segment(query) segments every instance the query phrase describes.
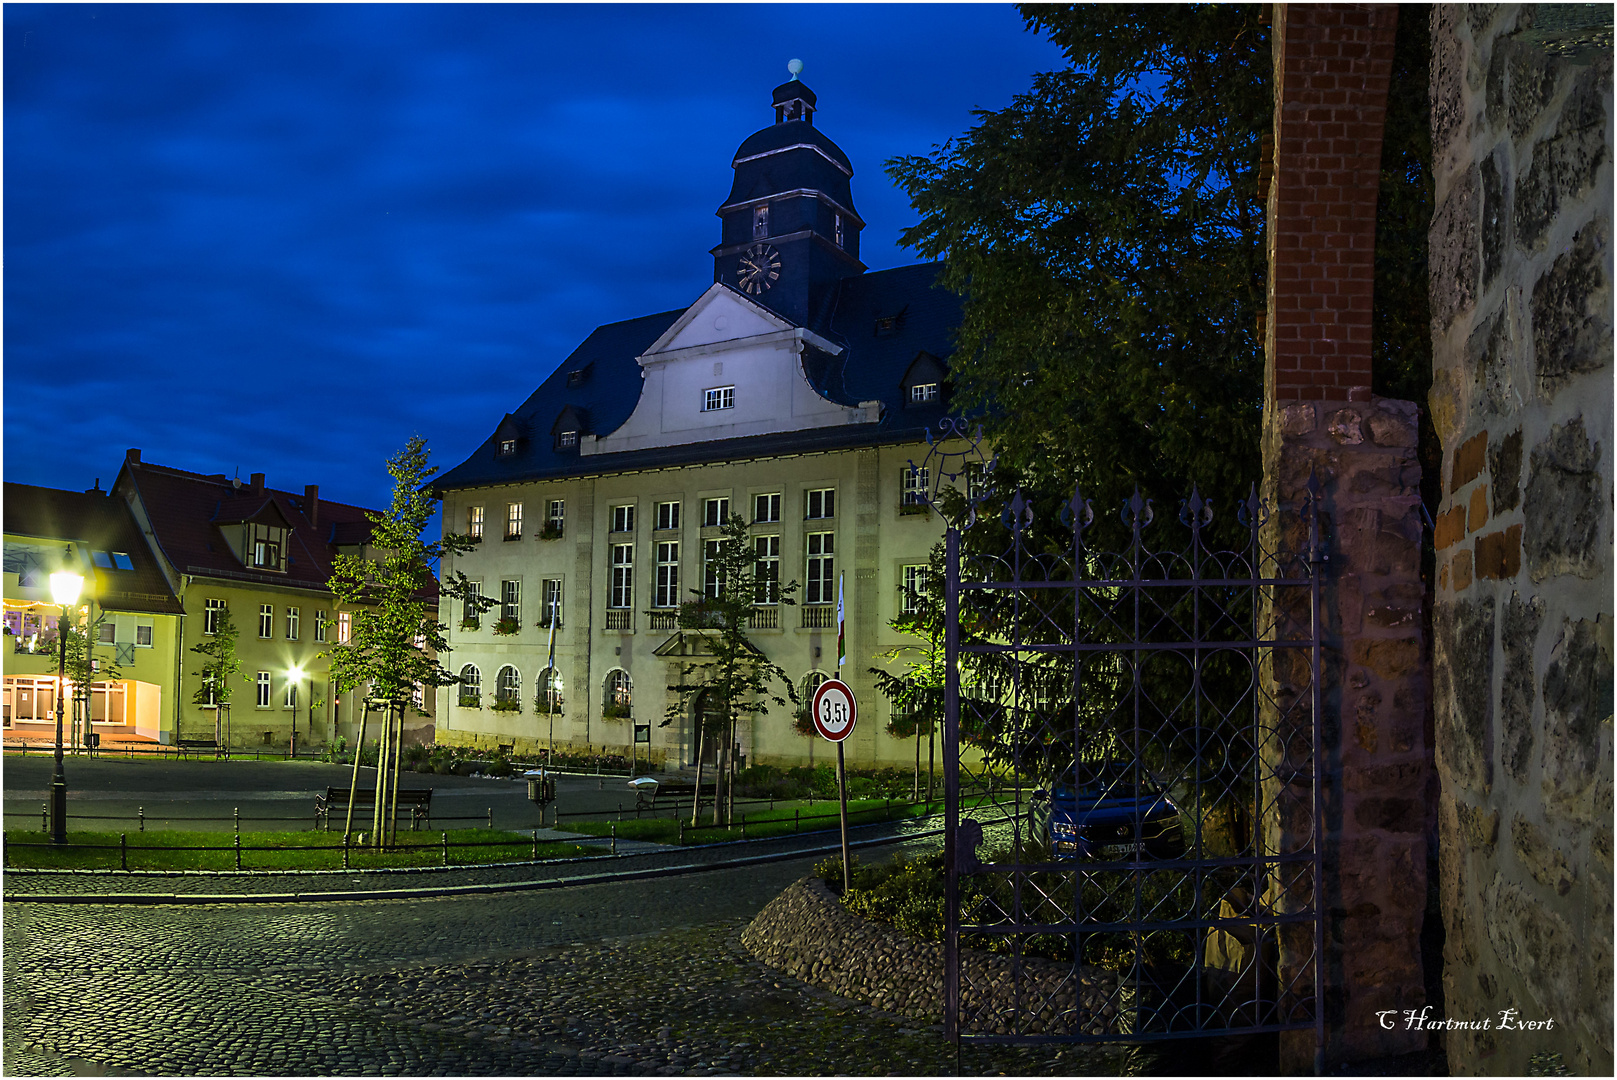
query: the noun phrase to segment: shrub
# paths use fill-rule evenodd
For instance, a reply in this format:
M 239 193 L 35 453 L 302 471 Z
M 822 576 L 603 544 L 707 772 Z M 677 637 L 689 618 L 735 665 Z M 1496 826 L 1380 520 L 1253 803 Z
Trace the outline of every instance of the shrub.
M 430 760 L 432 747 L 422 744 L 403 746 L 401 754 L 401 767 L 410 771 L 420 772 L 431 771 Z
M 458 700 L 459 707 L 470 709 L 481 709 L 480 695 L 475 695 L 461 694 Z
M 494 623 L 493 633 L 498 636 L 509 636 L 518 634 L 520 630 L 520 620 L 513 618 L 501 618 Z
M 496 751 L 483 771 L 489 775 L 500 777 L 511 776 L 516 769 L 506 755 L 505 751 L 501 749 Z
M 493 702 L 491 706 L 492 711 L 502 714 L 518 714 L 522 710 L 519 701 L 511 700 L 501 699 Z

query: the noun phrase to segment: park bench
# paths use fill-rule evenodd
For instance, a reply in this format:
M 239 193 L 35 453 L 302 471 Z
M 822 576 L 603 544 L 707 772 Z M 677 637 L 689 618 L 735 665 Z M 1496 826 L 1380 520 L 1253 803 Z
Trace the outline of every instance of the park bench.
M 690 781 L 660 782 L 653 795 L 645 788 L 637 789 L 636 812 L 654 809 L 654 804 L 659 801 L 665 806 L 689 806 L 696 793 L 696 785 Z M 711 783 L 703 783 L 701 798 L 703 804 L 711 805 L 713 796 Z
M 396 795 L 397 808 L 410 810 L 412 831 L 418 829 L 422 822 L 430 822 L 430 808 L 433 788 L 398 788 Z M 334 811 L 341 816 L 346 816 L 350 788 L 328 787 L 323 797 L 316 795 L 316 827 L 330 829 L 330 814 Z M 374 813 L 375 788 L 361 788 L 354 791 L 354 815 Z
M 196 752 L 200 758 L 203 752 L 212 751 L 216 758 L 229 758 L 229 752 L 227 748 L 211 739 L 179 739 L 176 744 L 182 759 L 188 752 Z

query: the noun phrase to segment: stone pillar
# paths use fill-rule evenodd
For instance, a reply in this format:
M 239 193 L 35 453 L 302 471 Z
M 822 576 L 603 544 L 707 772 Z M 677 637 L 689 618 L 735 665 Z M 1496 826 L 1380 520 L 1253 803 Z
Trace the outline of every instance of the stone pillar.
M 1310 899 L 1324 909 L 1325 1067 L 1422 1049 L 1427 1035 L 1381 1025 L 1377 1012 L 1421 1007 L 1424 998 L 1419 942 L 1426 897 L 1426 793 L 1430 757 L 1423 730 L 1429 692 L 1419 551 L 1422 532 L 1416 447 L 1418 411 L 1414 403 L 1372 398 L 1370 365 L 1376 205 L 1384 115 L 1398 10 L 1394 5 L 1275 5 L 1273 32 L 1275 62 L 1274 169 L 1269 198 L 1269 314 L 1267 318 L 1263 495 L 1284 513 L 1271 518 L 1266 533 L 1282 556 L 1306 556 L 1308 537 L 1297 516 L 1311 473 L 1320 485 L 1320 528 L 1327 560 L 1322 567 L 1323 896 L 1310 897 L 1293 881 L 1271 886 L 1270 903 L 1280 910 Z M 1311 691 L 1293 656 L 1265 667 L 1276 744 L 1308 714 L 1285 710 L 1287 702 Z M 1295 786 L 1275 781 L 1264 833 L 1272 851 L 1296 846 L 1293 832 L 1313 821 Z M 1313 938 L 1282 937 L 1280 982 L 1312 990 Z M 1308 1072 L 1315 1065 L 1313 1032 L 1282 1035 L 1281 1069 Z M 1306 595 L 1274 596 L 1269 614 L 1280 627 L 1306 625 Z
M 1443 449 L 1443 497 L 1435 528 L 1434 695 L 1440 781 L 1439 831 L 1446 1013 L 1455 1020 L 1492 1021 L 1489 1029 L 1446 1032 L 1447 1057 L 1454 1074 L 1612 1074 L 1612 593 L 1612 13 L 1609 5 L 1443 5 L 1433 11 L 1432 122 L 1436 211 L 1430 234 L 1434 377 L 1430 408 Z M 1519 1021 L 1553 1022 L 1537 1030 L 1499 1030 L 1501 1013 L 1510 1008 Z

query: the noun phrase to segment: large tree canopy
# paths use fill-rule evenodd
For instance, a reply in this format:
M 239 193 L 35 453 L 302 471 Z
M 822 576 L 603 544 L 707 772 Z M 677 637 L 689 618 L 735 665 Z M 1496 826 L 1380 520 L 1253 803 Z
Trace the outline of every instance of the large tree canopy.
M 1195 483 L 1229 509 L 1257 476 L 1263 359 L 1260 319 L 1265 309 L 1264 193 L 1259 184 L 1260 143 L 1270 123 L 1272 59 L 1260 5 L 1024 6 L 1028 28 L 1048 34 L 1066 53 L 1070 67 L 1035 77 L 1032 89 L 1001 111 L 977 113 L 978 124 L 926 157 L 895 158 L 887 167 L 921 216 L 903 242 L 946 264 L 941 283 L 965 296 L 964 317 L 952 370 L 957 404 L 987 411 L 988 428 L 1003 458 L 1043 487 L 1068 488 L 1075 479 L 1110 511 L 1137 485 L 1169 507 Z

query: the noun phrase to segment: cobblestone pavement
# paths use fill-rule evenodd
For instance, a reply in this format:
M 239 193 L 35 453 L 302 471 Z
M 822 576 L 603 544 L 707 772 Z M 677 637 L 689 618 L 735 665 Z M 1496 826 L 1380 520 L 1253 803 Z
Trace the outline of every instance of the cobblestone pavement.
M 645 881 L 428 900 L 197 906 L 6 905 L 4 909 L 4 1070 L 7 1075 L 561 1075 L 853 1074 L 943 1075 L 955 1071 L 955 1057 L 936 1031 L 828 995 L 763 967 L 738 946 L 739 928 L 814 861 L 805 859 Z M 1047 1048 L 966 1047 L 958 1064 L 964 1074 L 1114 1075 L 1138 1070 L 1141 1058 L 1117 1047 Z

